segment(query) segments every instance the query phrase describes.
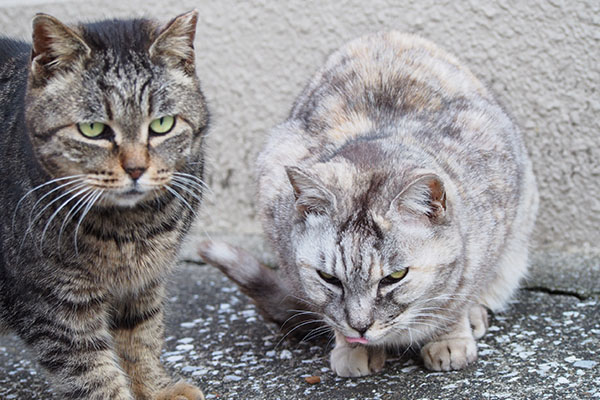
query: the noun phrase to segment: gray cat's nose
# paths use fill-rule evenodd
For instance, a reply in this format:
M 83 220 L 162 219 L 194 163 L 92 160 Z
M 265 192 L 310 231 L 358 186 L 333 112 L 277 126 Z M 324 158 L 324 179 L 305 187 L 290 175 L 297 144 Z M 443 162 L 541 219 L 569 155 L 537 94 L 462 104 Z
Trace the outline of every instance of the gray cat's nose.
M 356 326 L 351 325 L 351 329 L 352 328 L 358 332 L 362 337 L 370 327 L 372 324 L 370 323 L 368 324 Z

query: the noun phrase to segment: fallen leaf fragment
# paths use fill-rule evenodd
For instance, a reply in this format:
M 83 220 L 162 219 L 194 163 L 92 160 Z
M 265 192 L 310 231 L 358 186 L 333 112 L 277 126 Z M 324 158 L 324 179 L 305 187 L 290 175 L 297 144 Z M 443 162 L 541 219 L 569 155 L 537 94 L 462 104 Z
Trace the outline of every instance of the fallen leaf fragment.
M 305 377 L 305 381 L 310 384 L 315 384 L 320 383 L 321 379 L 320 376 L 307 376 L 309 377 Z

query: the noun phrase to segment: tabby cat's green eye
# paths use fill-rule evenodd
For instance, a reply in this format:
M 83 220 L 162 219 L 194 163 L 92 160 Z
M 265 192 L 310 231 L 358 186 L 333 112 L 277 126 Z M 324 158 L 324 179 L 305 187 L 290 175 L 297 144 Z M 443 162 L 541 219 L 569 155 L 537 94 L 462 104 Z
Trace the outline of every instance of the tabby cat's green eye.
M 103 123 L 99 122 L 93 122 L 91 123 L 78 123 L 77 126 L 80 133 L 86 137 L 91 138 L 95 138 L 102 134 L 107 126 Z
M 175 124 L 175 118 L 172 116 L 165 116 L 160 118 L 154 119 L 150 124 L 150 129 L 151 133 L 158 135 L 166 134 L 172 130 Z
M 388 285 L 396 283 L 403 279 L 406 275 L 408 271 L 408 267 L 404 269 L 400 270 L 392 273 L 385 277 L 380 281 L 380 284 L 384 285 Z

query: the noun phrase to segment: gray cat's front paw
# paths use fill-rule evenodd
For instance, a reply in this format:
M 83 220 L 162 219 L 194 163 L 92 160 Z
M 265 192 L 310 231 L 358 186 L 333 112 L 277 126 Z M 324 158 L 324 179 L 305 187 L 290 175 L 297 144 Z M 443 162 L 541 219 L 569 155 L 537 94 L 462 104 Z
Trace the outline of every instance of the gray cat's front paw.
M 331 368 L 338 375 L 344 377 L 356 377 L 368 375 L 370 374 L 368 352 L 366 348 L 362 346 L 351 347 L 347 346 L 341 346 L 333 349 L 330 356 Z
M 446 371 L 463 369 L 469 364 L 473 362 L 477 359 L 477 348 L 475 340 L 471 337 L 466 337 L 462 338 L 454 338 L 431 342 L 425 345 L 421 350 L 421 354 L 426 368 L 435 371 Z
M 346 377 L 354 377 L 365 376 L 380 371 L 384 366 L 386 355 L 384 349 L 369 349 L 363 346 L 338 346 L 332 350 L 330 358 L 331 366 L 332 370 L 339 376 Z
M 488 315 L 487 311 L 484 306 L 477 304 L 479 305 L 472 306 L 469 311 L 469 319 L 472 330 L 472 333 L 475 339 L 480 339 L 484 335 L 487 330 L 488 326 Z

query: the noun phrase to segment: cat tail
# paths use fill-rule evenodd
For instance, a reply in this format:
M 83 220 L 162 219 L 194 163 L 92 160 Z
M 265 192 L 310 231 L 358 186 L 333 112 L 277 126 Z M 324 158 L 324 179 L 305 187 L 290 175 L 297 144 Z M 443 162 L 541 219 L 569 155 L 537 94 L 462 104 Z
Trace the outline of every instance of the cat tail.
M 294 291 L 280 276 L 278 271 L 263 264 L 247 251 L 223 242 L 209 240 L 201 242 L 196 249 L 203 261 L 216 267 L 240 287 L 242 292 L 252 299 L 265 319 L 276 323 L 282 330 L 294 335 L 308 335 L 323 324 L 315 321 L 315 314 L 310 309 L 309 305 L 294 295 Z

